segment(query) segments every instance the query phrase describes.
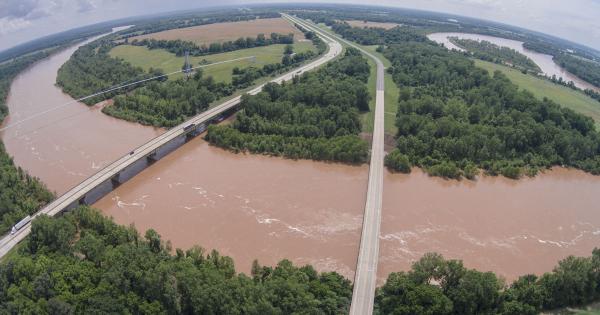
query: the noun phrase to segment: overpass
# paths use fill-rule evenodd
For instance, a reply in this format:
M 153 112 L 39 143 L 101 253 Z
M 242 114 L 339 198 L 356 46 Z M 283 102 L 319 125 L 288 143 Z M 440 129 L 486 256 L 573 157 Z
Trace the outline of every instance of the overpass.
M 376 287 L 380 229 L 383 188 L 384 135 L 384 66 L 380 59 L 370 52 L 351 42 L 347 41 L 332 33 L 326 34 L 315 25 L 297 18 L 286 15 L 286 17 L 304 27 L 313 30 L 318 34 L 331 40 L 343 42 L 347 45 L 356 48 L 376 62 L 377 68 L 376 93 L 376 100 L 374 118 L 374 125 L 366 202 L 364 211 L 360 245 L 355 275 L 350 315 L 369 315 L 373 313 L 374 296 Z
M 90 205 L 123 183 L 171 152 L 175 150 L 192 138 L 204 131 L 209 124 L 224 114 L 236 110 L 241 100 L 241 95 L 211 108 L 195 116 L 135 149 L 129 153 L 123 156 L 74 187 L 48 204 L 32 216 L 32 219 L 42 214 L 54 216 L 62 212 L 76 207 L 80 205 Z M 318 59 L 280 76 L 270 82 L 279 83 L 290 80 L 295 76 L 316 68 L 330 61 L 341 53 L 342 47 L 340 43 L 326 36 L 319 36 L 329 45 L 329 50 Z M 0 241 L 0 258 L 7 254 L 10 250 L 30 233 L 32 227 L 30 222 L 14 234 L 5 235 Z M 261 84 L 247 93 L 253 95 L 260 93 L 265 84 Z

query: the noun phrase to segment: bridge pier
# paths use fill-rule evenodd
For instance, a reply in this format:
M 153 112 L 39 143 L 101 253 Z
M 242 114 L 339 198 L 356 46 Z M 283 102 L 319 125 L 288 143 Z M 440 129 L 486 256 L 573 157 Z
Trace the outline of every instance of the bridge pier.
M 113 189 L 118 187 L 122 184 L 121 183 L 120 177 L 121 173 L 117 173 L 111 178 L 112 186 L 113 184 Z

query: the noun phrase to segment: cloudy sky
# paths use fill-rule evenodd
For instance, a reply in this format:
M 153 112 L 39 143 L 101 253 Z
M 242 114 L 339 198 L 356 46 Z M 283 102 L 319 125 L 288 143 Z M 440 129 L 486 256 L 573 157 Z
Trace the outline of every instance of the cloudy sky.
M 256 0 L 252 1 L 238 0 L 62 0 L 0 0 L 0 51 L 30 40 L 76 27 L 124 17 L 226 4 L 247 4 L 261 2 L 283 2 L 285 1 Z M 377 4 L 442 12 L 470 16 L 519 26 L 572 40 L 600 50 L 600 0 L 427 0 L 380 0 L 371 2 Z M 367 4 L 372 1 L 340 0 L 326 0 L 320 1 L 298 0 L 294 2 L 337 2 Z

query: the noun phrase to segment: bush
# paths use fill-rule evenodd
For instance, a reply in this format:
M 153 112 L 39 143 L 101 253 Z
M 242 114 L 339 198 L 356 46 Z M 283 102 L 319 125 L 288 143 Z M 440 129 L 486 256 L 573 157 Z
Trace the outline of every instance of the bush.
M 394 149 L 393 151 L 386 156 L 384 162 L 387 167 L 393 171 L 407 174 L 411 172 L 411 165 L 407 156 L 401 153 L 398 149 Z
M 444 161 L 439 164 L 434 165 L 425 170 L 430 174 L 430 175 L 454 179 L 459 179 L 461 176 L 461 172 L 454 162 Z

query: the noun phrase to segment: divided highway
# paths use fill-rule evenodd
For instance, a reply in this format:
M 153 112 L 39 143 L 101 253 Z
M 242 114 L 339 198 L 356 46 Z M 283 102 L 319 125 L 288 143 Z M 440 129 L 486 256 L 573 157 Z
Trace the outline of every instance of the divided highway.
M 239 104 L 242 97 L 238 96 L 219 105 L 205 111 L 151 140 L 110 164 L 54 200 L 32 216 L 32 219 L 42 214 L 53 216 L 58 214 L 72 205 L 77 203 L 95 188 L 112 179 L 130 166 L 142 159 L 146 159 L 163 146 L 178 138 L 187 134 L 189 126 L 204 124 L 217 117 L 222 113 L 234 107 Z M 326 36 L 319 36 L 329 45 L 329 50 L 318 59 L 285 74 L 271 81 L 277 83 L 290 80 L 295 76 L 318 67 L 337 57 L 343 51 L 340 43 Z M 7 254 L 10 250 L 30 233 L 31 224 L 29 223 L 14 234 L 5 235 L 0 241 L 0 258 Z M 264 84 L 248 92 L 253 95 L 258 93 L 263 89 Z
M 376 286 L 381 216 L 383 188 L 384 134 L 384 67 L 382 62 L 373 54 L 352 43 L 332 34 L 326 34 L 317 27 L 310 23 L 297 18 L 285 15 L 289 19 L 302 26 L 311 30 L 324 37 L 343 42 L 349 46 L 356 48 L 375 61 L 377 65 L 376 98 L 372 143 L 366 204 L 363 219 L 360 247 L 355 276 L 350 315 L 370 315 L 373 311 L 374 298 Z

